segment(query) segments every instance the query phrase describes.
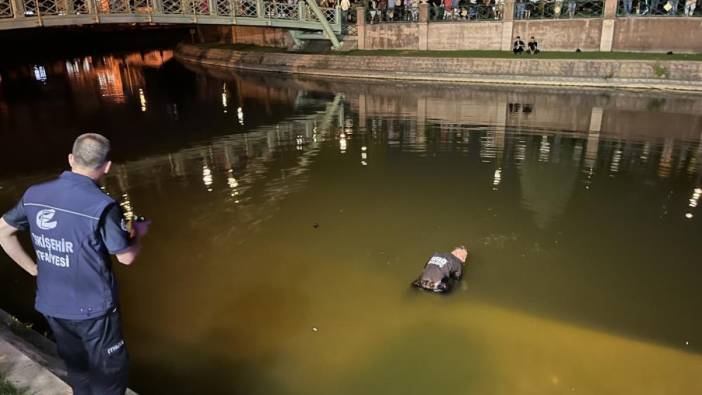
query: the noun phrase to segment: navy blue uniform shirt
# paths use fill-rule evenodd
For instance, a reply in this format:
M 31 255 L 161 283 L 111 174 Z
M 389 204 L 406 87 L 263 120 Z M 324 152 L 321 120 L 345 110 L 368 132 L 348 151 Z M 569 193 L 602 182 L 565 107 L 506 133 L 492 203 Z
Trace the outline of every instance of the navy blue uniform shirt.
M 59 318 L 79 320 L 101 316 L 115 307 L 117 300 L 116 284 L 111 268 L 110 254 L 122 253 L 130 247 L 130 241 L 120 206 L 100 189 L 94 181 L 88 177 L 70 172 L 64 172 L 58 179 L 30 187 L 17 205 L 2 217 L 8 224 L 20 230 L 29 230 L 36 253 L 36 260 L 38 267 L 36 303 L 36 309 L 46 315 Z

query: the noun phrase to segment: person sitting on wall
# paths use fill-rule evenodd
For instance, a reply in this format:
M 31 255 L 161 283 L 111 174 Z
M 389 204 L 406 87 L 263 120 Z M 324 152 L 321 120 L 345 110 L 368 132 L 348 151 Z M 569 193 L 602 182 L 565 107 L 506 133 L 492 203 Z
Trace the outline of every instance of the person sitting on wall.
M 535 39 L 533 35 L 529 40 L 528 45 L 528 50 L 531 55 L 537 54 L 541 51 L 538 48 L 538 43 Z
M 452 278 L 457 280 L 461 278 L 464 266 L 468 257 L 468 250 L 463 246 L 458 246 L 450 253 L 434 253 L 426 264 L 421 274 L 411 285 L 426 290 L 439 293 L 444 293 L 450 290 L 450 284 L 449 282 Z
M 516 55 L 520 55 L 524 52 L 525 48 L 525 43 L 521 40 L 520 36 L 517 36 L 515 42 L 514 40 L 513 49 L 513 53 Z

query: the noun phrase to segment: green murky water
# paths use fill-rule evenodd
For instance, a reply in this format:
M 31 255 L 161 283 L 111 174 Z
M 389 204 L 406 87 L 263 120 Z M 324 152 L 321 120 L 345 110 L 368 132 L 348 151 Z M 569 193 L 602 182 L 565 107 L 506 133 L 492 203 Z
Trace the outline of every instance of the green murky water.
M 132 388 L 143 394 L 552 394 L 692 394 L 702 392 L 702 298 L 700 294 L 702 214 L 697 206 L 702 186 L 702 101 L 699 97 L 650 94 L 332 81 L 252 74 L 238 76 L 216 71 L 189 71 L 168 59 L 169 52 L 77 59 L 0 71 L 0 137 L 4 149 L 0 169 L 0 211 L 10 208 L 29 184 L 58 175 L 75 134 L 99 130 L 113 139 L 117 165 L 105 182 L 106 190 L 121 201 L 125 210 L 152 218 L 153 225 L 140 260 L 132 267 L 117 267 L 127 343 L 132 357 Z M 473 252 L 466 276 L 447 297 L 420 293 L 409 288 L 429 254 L 464 242 Z M 0 254 L 0 307 L 43 329 L 41 318 L 33 310 L 33 282 Z

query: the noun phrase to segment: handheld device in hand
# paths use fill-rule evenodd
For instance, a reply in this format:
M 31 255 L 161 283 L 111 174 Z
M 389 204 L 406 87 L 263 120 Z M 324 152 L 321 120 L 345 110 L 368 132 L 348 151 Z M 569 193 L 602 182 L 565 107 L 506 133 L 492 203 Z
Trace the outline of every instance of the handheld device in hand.
M 127 230 L 130 234 L 130 238 L 132 238 L 136 237 L 136 230 L 133 225 L 134 225 L 134 223 L 142 222 L 146 221 L 145 216 L 133 215 L 131 219 L 127 222 Z

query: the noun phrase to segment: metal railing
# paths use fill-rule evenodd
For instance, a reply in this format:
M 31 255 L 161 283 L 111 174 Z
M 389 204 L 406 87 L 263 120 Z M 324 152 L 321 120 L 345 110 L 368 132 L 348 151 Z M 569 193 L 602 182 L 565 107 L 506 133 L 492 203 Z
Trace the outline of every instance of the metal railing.
M 257 8 L 257 4 L 255 0 L 243 0 L 239 1 L 235 1 L 236 6 L 235 8 L 237 17 L 257 17 L 258 13 Z
M 515 2 L 514 13 L 515 20 L 532 19 L 557 19 L 580 18 L 602 18 L 605 0 L 527 0 L 525 1 Z
M 497 3 L 493 2 L 485 4 L 480 0 L 467 0 L 465 1 L 455 2 L 455 7 L 447 8 L 443 5 L 430 6 L 429 11 L 429 22 L 458 22 L 481 21 L 494 21 L 503 19 L 504 5 L 504 0 L 498 0 Z M 382 23 L 417 22 L 419 15 L 418 7 L 397 7 L 391 12 L 387 10 L 370 9 L 366 14 L 366 22 L 371 24 L 376 23 Z M 415 0 L 418 5 L 420 0 Z
M 326 36 L 332 36 L 341 32 L 341 11 L 337 8 L 320 8 L 314 2 L 302 0 L 291 2 L 276 0 L 0 0 L 0 30 L 7 29 L 44 26 L 72 25 L 98 23 L 138 23 L 142 22 L 159 23 L 189 23 L 234 24 L 261 26 L 274 26 L 306 30 L 324 31 Z M 335 36 L 329 40 L 337 41 Z
M 150 0 L 102 0 L 97 3 L 97 8 L 99 13 L 106 14 L 147 14 L 153 12 L 153 8 Z M 84 8 L 82 13 L 89 14 L 89 10 L 85 1 L 83 2 Z
M 341 20 L 340 15 L 337 18 L 337 9 L 333 8 L 329 8 L 319 7 L 324 17 L 328 23 L 332 24 L 336 23 L 337 19 Z M 307 18 L 314 21 L 319 21 L 316 14 L 309 8 L 306 8 L 307 12 Z
M 440 6 L 438 10 L 432 10 L 436 19 L 430 19 L 430 22 L 445 22 L 494 21 L 503 19 L 504 1 L 500 1 L 496 3 L 486 4 L 477 1 L 474 3 L 470 2 L 462 3 L 457 3 L 457 6 L 449 9 Z
M 265 4 L 265 16 L 271 18 L 298 20 L 300 16 L 299 12 L 300 8 L 298 5 L 294 4 L 282 3 L 273 1 L 275 2 Z
M 13 8 L 12 7 L 11 0 L 0 0 L 0 18 L 13 18 L 14 16 Z
M 390 23 L 413 22 L 417 22 L 419 13 L 418 7 L 406 6 L 403 5 L 392 9 L 383 9 L 371 8 L 366 11 L 366 23 Z M 418 5 L 419 0 L 416 0 Z
M 702 16 L 702 7 L 697 7 L 697 0 L 619 0 L 617 10 L 617 16 L 623 17 L 656 16 L 693 16 L 697 17 Z

